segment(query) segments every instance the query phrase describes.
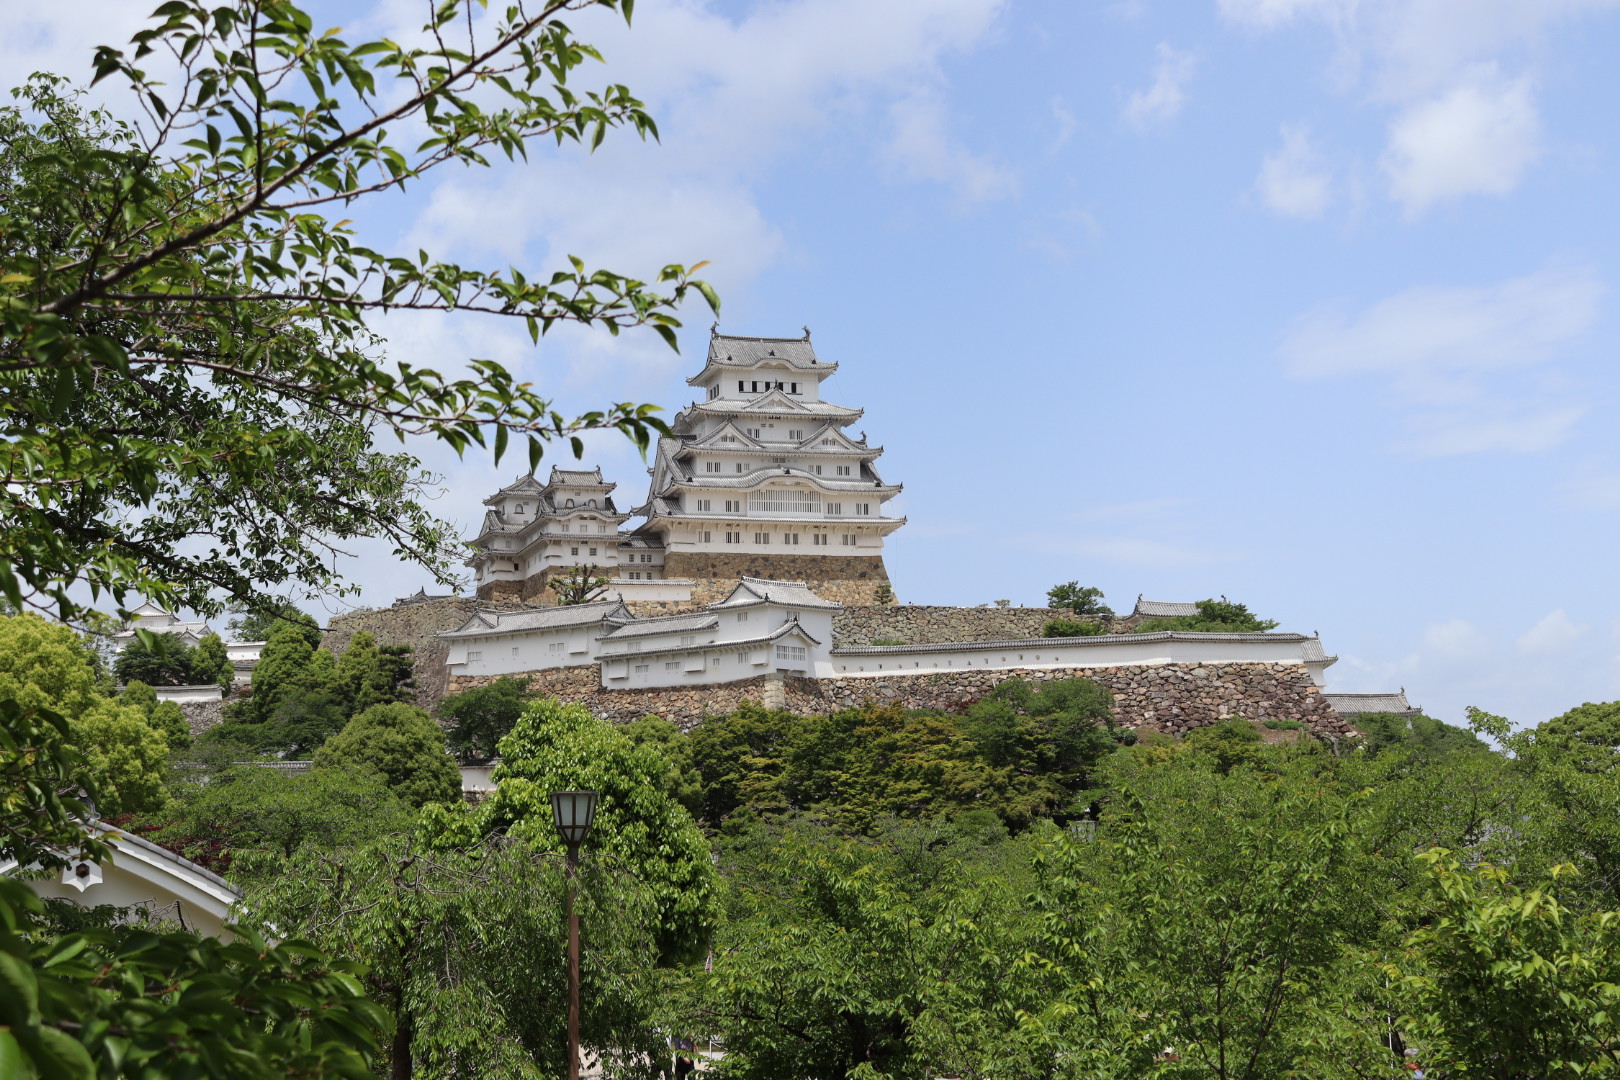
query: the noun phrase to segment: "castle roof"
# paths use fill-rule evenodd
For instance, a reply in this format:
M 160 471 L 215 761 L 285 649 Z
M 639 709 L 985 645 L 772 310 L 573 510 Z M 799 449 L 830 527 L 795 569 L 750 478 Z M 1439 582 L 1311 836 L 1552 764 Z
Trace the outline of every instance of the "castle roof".
M 478 610 L 458 629 L 440 632 L 437 636 L 443 638 L 483 637 L 493 634 L 589 625 L 612 619 L 628 619 L 633 617 L 620 599 L 612 599 L 574 605 L 522 609 L 514 611 Z
M 692 632 L 716 628 L 718 624 L 718 616 L 705 613 L 690 613 L 637 619 L 617 628 L 601 637 L 601 641 L 608 642 L 659 634 Z
M 843 604 L 820 597 L 803 582 L 784 581 L 743 576 L 726 599 L 707 605 L 708 610 L 726 609 L 767 604 L 782 606 L 825 609 L 841 609 Z
M 820 362 L 816 357 L 807 328 L 802 338 L 754 337 L 712 333 L 705 368 L 697 375 L 687 379 L 689 386 L 705 381 L 705 376 L 714 368 L 733 370 L 749 369 L 774 363 L 786 367 L 805 371 L 823 378 L 837 370 L 837 364 Z
M 1325 693 L 1324 697 L 1340 716 L 1370 713 L 1387 713 L 1414 715 L 1422 711 L 1410 705 L 1403 689 L 1392 693 Z
M 664 655 L 677 655 L 698 652 L 732 651 L 770 644 L 792 633 L 804 638 L 811 645 L 819 646 L 822 642 L 810 634 L 796 619 L 790 618 L 768 633 L 753 637 L 683 645 L 672 644 L 644 651 L 631 653 L 621 652 L 601 654 L 595 657 L 599 661 L 619 661 Z
M 1195 602 L 1168 602 L 1144 600 L 1139 596 L 1132 614 L 1147 617 L 1177 617 L 1198 616 L 1200 612 Z
M 560 486 L 575 487 L 600 487 L 612 490 L 616 485 L 604 481 L 599 466 L 586 470 L 568 470 L 553 465 L 545 490 Z
M 724 398 L 692 404 L 682 414 L 694 412 L 720 416 L 760 414 L 802 414 L 808 417 L 825 417 L 852 421 L 861 417 L 865 410 L 844 407 L 822 400 L 799 400 L 782 391 L 774 389 L 747 400 Z
M 520 495 L 538 497 L 544 489 L 531 472 L 518 477 L 515 482 L 500 489 L 493 495 L 486 499 L 483 504 L 487 506 L 494 506 L 505 497 Z

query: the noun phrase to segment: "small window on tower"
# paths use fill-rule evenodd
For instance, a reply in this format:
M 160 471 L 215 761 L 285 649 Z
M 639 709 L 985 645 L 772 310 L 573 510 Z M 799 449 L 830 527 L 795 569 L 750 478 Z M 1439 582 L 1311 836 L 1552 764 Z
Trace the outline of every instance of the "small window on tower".
M 745 382 L 739 379 L 738 384 L 738 389 L 739 393 L 746 392 Z
M 796 382 L 791 383 L 789 392 L 795 395 L 799 393 L 799 384 Z

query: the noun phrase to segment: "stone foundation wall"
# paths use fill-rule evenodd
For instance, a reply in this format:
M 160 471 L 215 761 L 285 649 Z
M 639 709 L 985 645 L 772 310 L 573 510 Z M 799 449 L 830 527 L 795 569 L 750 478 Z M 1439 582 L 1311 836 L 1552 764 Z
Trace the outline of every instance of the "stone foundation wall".
M 692 606 L 697 607 L 726 598 L 742 576 L 803 582 L 821 598 L 847 604 L 871 604 L 876 586 L 889 580 L 882 556 L 795 555 L 667 552 L 665 556 L 663 571 L 665 578 L 689 579 L 694 582 Z
M 870 645 L 877 642 L 919 644 L 1038 638 L 1049 620 L 1060 619 L 1100 622 L 1097 616 L 1075 616 L 1067 609 L 1011 607 L 1006 608 L 897 605 L 851 605 L 834 615 L 834 640 L 840 646 Z M 1141 620 L 1128 616 L 1109 620 L 1109 627 L 1118 633 L 1128 630 Z
M 518 610 L 536 605 L 510 600 L 457 597 L 416 604 L 397 604 L 390 608 L 339 615 L 329 620 L 322 646 L 340 657 L 354 634 L 362 630 L 371 632 L 379 645 L 411 645 L 417 704 L 429 709 L 445 696 L 448 674 L 446 667 L 448 647 L 436 637 L 437 632 L 458 629 L 477 609 Z
M 1114 694 L 1116 722 L 1128 727 L 1176 734 L 1231 718 L 1300 721 L 1321 737 L 1334 738 L 1349 735 L 1354 728 L 1336 715 L 1305 669 L 1294 665 L 1237 663 L 1044 670 L 971 671 L 886 677 L 819 680 L 765 676 L 716 686 L 664 689 L 604 690 L 597 665 L 531 673 L 527 678 L 532 689 L 585 705 L 602 718 L 621 723 L 655 713 L 687 729 L 708 716 L 730 712 L 746 699 L 805 715 L 821 715 L 867 703 L 959 712 L 986 695 L 998 683 L 1014 676 L 1036 682 L 1079 677 L 1093 679 Z M 450 693 L 493 682 L 494 676 L 451 678 Z

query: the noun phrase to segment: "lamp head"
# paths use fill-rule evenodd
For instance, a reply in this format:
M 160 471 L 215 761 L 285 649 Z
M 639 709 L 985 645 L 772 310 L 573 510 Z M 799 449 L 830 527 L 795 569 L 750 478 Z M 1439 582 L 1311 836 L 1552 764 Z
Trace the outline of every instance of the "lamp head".
M 592 826 L 597 799 L 596 791 L 557 791 L 549 793 L 554 819 L 560 836 L 566 846 L 575 849 L 584 843 Z

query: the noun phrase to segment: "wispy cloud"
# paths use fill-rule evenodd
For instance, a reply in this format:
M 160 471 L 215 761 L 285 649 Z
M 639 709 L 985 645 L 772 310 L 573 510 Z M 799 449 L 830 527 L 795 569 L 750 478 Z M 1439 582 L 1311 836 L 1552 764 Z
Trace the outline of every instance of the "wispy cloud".
M 1512 371 L 1548 362 L 1593 326 L 1606 288 L 1592 271 L 1548 271 L 1481 287 L 1416 287 L 1353 314 L 1342 305 L 1324 307 L 1301 318 L 1284 337 L 1281 349 L 1287 371 L 1295 377 L 1315 379 L 1365 375 L 1384 377 L 1395 403 L 1416 411 L 1409 419 L 1412 432 L 1401 447 L 1422 456 L 1492 450 L 1531 452 L 1564 442 L 1586 405 L 1517 385 L 1510 392 L 1496 381 Z
M 1127 123 L 1140 129 L 1171 120 L 1180 112 L 1187 100 L 1186 87 L 1196 70 L 1196 59 L 1192 53 L 1178 50 L 1166 43 L 1158 45 L 1158 60 L 1154 70 L 1153 82 L 1147 89 L 1131 93 L 1124 106 L 1122 116 Z
M 1312 219 L 1321 217 L 1333 201 L 1332 180 L 1311 140 L 1309 127 L 1284 125 L 1282 129 L 1283 144 L 1278 150 L 1264 158 L 1256 181 L 1256 189 L 1263 203 L 1275 213 L 1288 217 Z
M 1560 608 L 1550 612 L 1515 640 L 1515 647 L 1520 654 L 1534 656 L 1549 656 L 1565 652 L 1582 639 L 1590 628 L 1589 624 L 1573 622 L 1564 609 Z

